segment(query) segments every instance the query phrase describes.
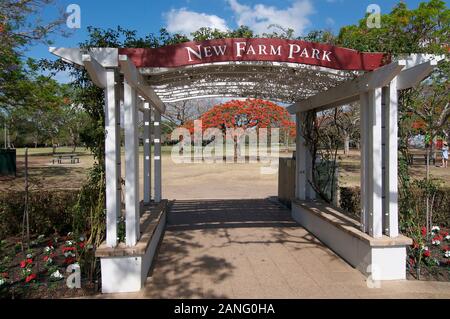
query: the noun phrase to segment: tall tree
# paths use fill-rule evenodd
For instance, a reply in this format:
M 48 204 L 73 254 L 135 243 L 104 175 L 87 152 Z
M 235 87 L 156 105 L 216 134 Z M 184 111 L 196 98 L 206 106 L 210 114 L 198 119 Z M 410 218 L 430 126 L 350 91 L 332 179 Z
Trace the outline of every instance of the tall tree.
M 30 72 L 28 82 L 28 96 L 30 97 L 25 106 L 11 108 L 8 112 L 9 122 L 12 131 L 16 133 L 14 137 L 32 136 L 32 140 L 36 145 L 44 143 L 54 146 L 59 143 L 62 133 L 65 128 L 64 119 L 64 109 L 66 102 L 66 93 L 61 85 L 51 78 L 41 75 L 36 72 Z
M 210 110 L 201 116 L 202 124 L 202 129 L 213 128 L 220 128 L 225 135 L 227 129 L 232 129 L 240 128 L 244 130 L 255 128 L 290 128 L 293 124 L 286 109 L 272 102 L 259 99 L 248 99 L 244 100 L 234 100 L 215 106 Z
M 24 69 L 26 66 L 23 62 L 23 58 L 22 54 L 27 47 L 38 42 L 50 44 L 49 35 L 57 31 L 63 31 L 61 27 L 65 18 L 64 13 L 50 21 L 45 21 L 42 17 L 42 13 L 47 7 L 55 5 L 56 1 L 52 0 L 2 0 L 0 3 L 0 55 L 2 58 L 0 60 L 0 108 L 4 108 L 26 104 L 29 98 L 27 95 L 28 90 L 26 73 Z
M 338 45 L 362 51 L 373 52 L 384 52 L 396 55 L 403 53 L 421 53 L 444 54 L 448 53 L 448 40 L 450 37 L 450 12 L 444 0 L 431 0 L 429 1 L 420 3 L 417 9 L 408 9 L 407 5 L 403 2 L 399 2 L 389 14 L 385 14 L 381 16 L 380 28 L 369 28 L 367 25 L 367 18 L 361 19 L 357 25 L 352 25 L 341 28 L 337 41 Z
M 431 77 L 425 81 L 418 87 L 410 91 L 409 103 L 405 104 L 405 108 L 406 114 L 411 114 L 412 120 L 419 121 L 425 125 L 421 128 L 425 130 L 429 142 L 427 150 L 429 159 L 434 150 L 434 141 L 436 137 L 441 135 L 446 128 L 450 117 L 450 86 L 449 82 L 450 70 L 450 62 L 442 62 L 437 70 L 432 73 Z M 427 176 L 429 176 L 429 163 L 427 163 Z
M 339 107 L 337 112 L 336 117 L 335 125 L 337 126 L 339 135 L 340 135 L 343 141 L 344 147 L 344 155 L 349 155 L 350 147 L 350 140 L 353 139 L 358 145 L 360 138 L 360 133 L 359 129 L 360 125 L 360 111 L 359 104 L 353 103 L 342 107 Z
M 400 92 L 399 99 L 399 139 L 401 152 L 399 169 L 400 191 L 400 218 L 411 216 L 411 212 L 415 211 L 414 203 L 410 200 L 411 186 L 406 160 L 408 156 L 407 139 L 413 129 L 410 125 L 412 117 L 421 119 L 427 126 L 427 135 L 432 139 L 438 129 L 447 123 L 449 115 L 448 104 L 449 100 L 448 83 L 448 69 L 450 26 L 450 10 L 445 2 L 441 0 L 431 0 L 423 2 L 415 9 L 410 10 L 403 1 L 397 4 L 390 14 L 381 15 L 381 28 L 369 28 L 365 19 L 360 20 L 359 24 L 342 28 L 338 37 L 338 44 L 347 47 L 363 51 L 377 52 L 387 52 L 398 58 L 405 54 L 416 53 L 445 54 L 448 62 L 438 64 L 438 69 L 432 77 L 424 82 L 421 87 Z M 427 235 L 429 231 L 429 226 L 432 222 L 432 207 L 428 204 L 435 188 L 429 178 L 429 157 L 431 149 L 428 149 L 427 164 L 427 175 L 423 189 L 426 199 L 426 213 Z M 404 224 L 409 236 L 416 236 L 417 229 L 408 230 L 413 223 L 411 219 Z M 417 212 L 418 217 L 422 212 Z
M 166 110 L 164 114 L 163 113 L 163 118 L 170 122 L 176 126 L 182 126 L 188 122 L 200 117 L 204 113 L 210 109 L 213 105 L 217 104 L 217 99 L 202 99 L 200 100 L 188 100 L 172 103 L 166 103 Z
M 228 102 L 214 106 L 200 117 L 202 124 L 202 131 L 211 128 L 219 128 L 224 136 L 227 134 L 227 130 L 233 129 L 234 154 L 236 160 L 238 152 L 238 145 L 242 136 L 240 134 L 244 133 L 251 129 L 269 128 L 278 128 L 291 135 L 296 124 L 292 122 L 289 114 L 286 109 L 272 102 L 259 99 L 248 99 L 244 100 L 232 100 Z M 194 132 L 194 121 L 190 121 L 183 126 L 190 130 L 192 135 Z
M 361 19 L 357 25 L 353 25 L 341 28 L 336 44 L 363 51 L 376 52 L 387 52 L 398 58 L 405 54 L 416 53 L 445 54 L 449 57 L 450 17 L 450 10 L 443 0 L 432 0 L 420 3 L 416 9 L 409 9 L 404 2 L 399 2 L 389 14 L 382 14 L 380 28 L 368 28 L 366 19 Z M 407 136 L 412 128 L 405 125 L 410 122 L 411 115 L 424 119 L 429 123 L 434 122 L 431 126 L 437 128 L 441 127 L 447 121 L 448 115 L 445 101 L 448 97 L 448 92 L 442 86 L 448 83 L 448 68 L 447 63 L 440 63 L 436 72 L 440 76 L 434 76 L 419 88 L 400 92 L 399 119 L 400 135 L 400 147 L 404 156 L 407 157 Z M 430 84 L 436 81 L 441 83 Z

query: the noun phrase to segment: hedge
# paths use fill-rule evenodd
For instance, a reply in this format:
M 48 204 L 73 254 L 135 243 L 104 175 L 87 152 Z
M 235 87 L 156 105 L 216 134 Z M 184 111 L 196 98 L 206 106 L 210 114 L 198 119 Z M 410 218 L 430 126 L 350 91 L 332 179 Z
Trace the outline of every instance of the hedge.
M 433 222 L 437 225 L 448 227 L 450 226 L 450 187 L 442 187 L 437 192 L 434 200 L 433 209 Z M 341 208 L 353 218 L 359 220 L 361 207 L 360 200 L 360 187 L 340 187 L 340 199 L 339 203 Z M 417 187 L 412 187 L 410 196 L 405 199 L 399 199 L 402 200 L 415 201 L 415 206 L 424 212 L 421 215 L 423 219 L 422 223 L 425 224 L 425 204 L 423 191 Z
M 360 217 L 360 188 L 358 187 L 340 187 L 339 205 L 349 216 L 359 221 Z
M 47 235 L 55 233 L 65 233 L 71 230 L 72 226 L 72 208 L 76 202 L 79 190 L 40 190 L 29 193 L 29 215 L 30 233 Z M 0 194 L 0 238 L 4 238 L 21 234 L 24 209 L 25 192 L 9 192 L 4 192 Z

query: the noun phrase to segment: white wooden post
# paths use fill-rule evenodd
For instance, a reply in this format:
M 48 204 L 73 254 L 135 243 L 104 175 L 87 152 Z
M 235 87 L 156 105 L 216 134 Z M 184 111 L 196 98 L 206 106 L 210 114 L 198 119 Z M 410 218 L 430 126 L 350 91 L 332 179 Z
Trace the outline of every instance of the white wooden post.
M 389 86 L 383 88 L 384 119 L 383 131 L 384 142 L 383 157 L 383 166 L 384 170 L 383 181 L 383 212 L 384 216 L 383 221 L 384 232 L 387 236 L 396 237 L 399 235 L 398 226 L 398 103 L 397 80 L 395 77 L 391 82 Z
M 145 102 L 144 105 L 143 121 L 144 121 L 143 139 L 144 157 L 144 177 L 143 175 L 144 183 L 144 204 L 150 204 L 151 200 L 151 140 L 151 131 L 150 127 L 151 119 L 151 110 L 149 102 Z
M 307 196 L 306 187 L 307 182 L 306 179 L 306 151 L 305 140 L 302 133 L 305 117 L 305 113 L 296 113 L 296 198 L 300 200 L 306 200 Z
M 360 141 L 361 156 L 360 163 L 361 168 L 360 172 L 360 185 L 361 219 L 361 231 L 368 233 L 368 227 L 369 204 L 370 198 L 365 197 L 370 191 L 368 188 L 369 184 L 367 181 L 369 174 L 369 168 L 368 164 L 369 156 L 369 145 L 368 114 L 367 114 L 369 110 L 368 105 L 368 93 L 362 93 L 360 96 L 360 132 L 361 136 Z
M 361 142 L 362 147 L 361 168 L 361 195 L 362 215 L 361 219 L 363 230 L 373 237 L 376 238 L 382 237 L 383 228 L 382 217 L 382 154 L 382 143 L 381 139 L 382 133 L 382 89 L 378 88 L 361 94 Z
M 121 182 L 120 184 L 121 174 L 120 137 L 120 100 L 118 86 L 118 75 L 116 70 L 112 68 L 106 70 L 105 107 L 105 176 L 107 181 L 106 186 L 106 243 L 108 247 L 115 247 L 117 244 L 117 221 L 121 211 Z
M 139 193 L 139 173 L 138 148 L 139 144 L 138 135 L 138 116 L 136 102 L 136 90 L 125 81 L 124 86 L 124 104 L 125 148 L 125 197 L 126 219 L 126 246 L 134 246 L 139 238 L 140 234 L 139 227 L 140 216 Z
M 154 111 L 154 124 L 153 122 L 154 130 L 154 192 L 155 202 L 158 203 L 162 200 L 162 182 L 161 161 L 162 157 L 161 156 L 161 114 L 159 110 L 155 108 Z
M 313 158 L 309 148 L 306 143 L 306 141 L 303 137 L 304 145 L 305 169 L 305 179 L 306 177 L 305 184 L 306 198 L 312 200 L 316 198 L 316 193 L 311 183 L 313 182 L 313 173 L 314 175 L 312 164 Z M 304 121 L 306 120 L 306 116 L 304 116 Z

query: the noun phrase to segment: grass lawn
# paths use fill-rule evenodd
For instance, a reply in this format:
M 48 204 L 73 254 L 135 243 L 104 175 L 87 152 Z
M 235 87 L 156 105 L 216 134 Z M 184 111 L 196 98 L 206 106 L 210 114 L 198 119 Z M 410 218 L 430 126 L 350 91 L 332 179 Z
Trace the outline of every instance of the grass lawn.
M 173 198 L 207 198 L 209 193 L 227 198 L 244 194 L 247 198 L 253 195 L 256 197 L 273 196 L 277 194 L 278 178 L 277 174 L 264 176 L 259 173 L 261 164 L 177 164 L 173 163 L 170 157 L 171 151 L 171 146 L 162 146 L 163 178 L 163 192 Z M 67 189 L 80 188 L 86 176 L 87 169 L 93 165 L 95 159 L 85 148 L 77 148 L 76 153 L 80 158 L 80 164 L 71 164 L 67 160 L 62 164 L 52 164 L 52 148 L 29 148 L 29 173 L 32 189 Z M 344 156 L 340 151 L 339 158 L 340 165 L 339 172 L 339 182 L 341 186 L 359 186 L 360 174 L 360 156 L 358 151 L 352 150 L 349 156 Z M 24 149 L 17 149 L 17 161 L 18 171 L 17 178 L 9 177 L 0 177 L 0 190 L 12 189 L 22 190 L 24 186 Z M 440 178 L 446 186 L 450 186 L 450 168 L 431 167 L 431 176 Z M 423 178 L 425 174 L 425 165 L 421 164 L 410 167 L 410 171 L 413 178 Z M 72 149 L 69 147 L 57 148 L 57 153 L 72 153 Z M 292 153 L 281 153 L 280 156 L 290 157 Z M 142 155 L 140 161 L 142 171 Z M 140 153 L 144 152 L 141 146 Z
M 91 153 L 89 150 L 83 147 L 77 147 L 74 153 L 72 147 L 59 147 L 55 149 L 57 154 L 73 154 L 71 153 L 82 155 L 90 155 Z M 49 147 L 44 148 L 28 148 L 28 152 L 29 156 L 49 156 L 53 155 L 53 148 Z M 172 146 L 162 146 L 162 153 L 170 154 Z M 17 148 L 16 151 L 17 156 L 25 156 L 25 148 Z M 141 145 L 140 150 L 141 154 L 143 152 L 143 148 Z M 124 151 L 122 147 L 122 154 Z
M 71 153 L 82 155 L 87 155 L 91 153 L 85 148 L 83 147 L 77 147 L 74 153 L 72 147 L 59 147 L 57 148 L 56 149 L 56 153 L 59 154 L 73 154 Z M 49 156 L 53 155 L 53 148 L 49 147 L 45 147 L 47 148 L 28 148 L 28 152 L 29 156 Z M 17 156 L 25 156 L 25 148 L 17 148 L 16 151 Z
M 341 186 L 359 186 L 360 180 L 360 153 L 356 150 L 351 150 L 349 156 L 344 156 L 343 151 L 339 151 L 339 182 Z M 436 166 L 430 165 L 430 176 L 433 178 L 439 179 L 445 186 L 450 187 L 450 168 L 443 168 L 439 167 L 441 163 L 437 161 Z M 421 179 L 426 177 L 426 166 L 422 163 L 409 166 L 409 170 L 410 176 L 414 179 Z

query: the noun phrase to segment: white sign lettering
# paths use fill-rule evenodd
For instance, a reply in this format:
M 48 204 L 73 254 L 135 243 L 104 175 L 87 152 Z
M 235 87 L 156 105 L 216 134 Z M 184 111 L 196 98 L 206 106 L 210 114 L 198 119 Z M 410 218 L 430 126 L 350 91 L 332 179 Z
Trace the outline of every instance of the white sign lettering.
M 293 60 L 301 58 L 312 59 L 331 62 L 331 58 L 333 52 L 321 49 L 308 47 L 304 47 L 300 44 L 290 43 L 287 46 L 267 44 L 251 44 L 247 42 L 239 41 L 234 43 L 234 52 L 227 52 L 227 45 L 203 45 L 199 44 L 194 47 L 185 47 L 188 57 L 189 62 L 197 61 L 201 61 L 206 58 L 212 58 L 222 56 L 233 55 L 237 58 L 256 56 L 259 58 L 262 56 L 287 56 L 288 60 Z
M 227 49 L 227 45 L 217 46 L 206 46 L 202 48 L 202 46 L 201 45 L 197 45 L 197 49 L 194 49 L 190 47 L 186 47 L 185 49 L 187 50 L 189 62 L 193 62 L 196 57 L 198 60 L 202 60 L 204 58 L 209 58 L 209 57 L 225 55 Z

